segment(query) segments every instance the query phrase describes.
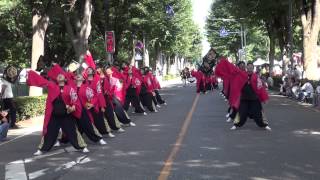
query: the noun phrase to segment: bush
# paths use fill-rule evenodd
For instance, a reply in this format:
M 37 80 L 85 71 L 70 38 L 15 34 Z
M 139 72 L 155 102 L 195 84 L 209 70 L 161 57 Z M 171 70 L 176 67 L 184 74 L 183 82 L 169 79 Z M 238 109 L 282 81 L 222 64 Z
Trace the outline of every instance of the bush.
M 15 99 L 17 110 L 17 120 L 20 121 L 28 119 L 34 117 L 39 116 L 44 114 L 45 108 L 46 96 L 32 97 L 24 96 L 26 97 L 16 97 Z

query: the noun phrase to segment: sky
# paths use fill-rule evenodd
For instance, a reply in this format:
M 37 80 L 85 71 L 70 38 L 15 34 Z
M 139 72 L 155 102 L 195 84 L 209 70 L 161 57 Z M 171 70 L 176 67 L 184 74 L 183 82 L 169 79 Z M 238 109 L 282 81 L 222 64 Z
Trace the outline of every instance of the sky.
M 210 45 L 204 35 L 205 30 L 204 30 L 206 18 L 209 14 L 209 12 L 211 5 L 214 0 L 192 0 L 193 8 L 193 17 L 194 21 L 198 24 L 201 29 L 202 34 L 203 32 L 204 39 L 202 43 L 203 45 L 203 50 L 202 54 L 203 56 L 207 53 L 210 48 Z

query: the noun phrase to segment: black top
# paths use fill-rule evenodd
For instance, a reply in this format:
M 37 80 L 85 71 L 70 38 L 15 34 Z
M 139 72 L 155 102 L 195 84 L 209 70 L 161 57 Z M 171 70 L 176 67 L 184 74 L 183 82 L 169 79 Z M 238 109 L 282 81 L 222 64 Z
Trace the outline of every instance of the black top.
M 248 75 L 248 80 L 246 84 L 244 86 L 241 93 L 241 100 L 258 100 L 258 98 L 252 87 L 250 81 L 251 83 L 251 75 Z

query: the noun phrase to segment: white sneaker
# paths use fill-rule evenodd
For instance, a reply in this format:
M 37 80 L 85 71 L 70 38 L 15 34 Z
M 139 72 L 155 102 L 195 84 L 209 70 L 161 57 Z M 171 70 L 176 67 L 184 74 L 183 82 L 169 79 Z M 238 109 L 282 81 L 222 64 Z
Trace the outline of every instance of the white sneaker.
M 268 125 L 267 127 L 266 125 L 265 130 L 271 131 L 272 130 Z
M 116 131 L 119 132 L 124 132 L 126 131 L 122 128 L 120 128 Z
M 144 112 L 143 115 L 146 116 L 147 114 L 148 113 Z
M 165 101 L 164 105 L 167 106 L 167 103 Z
M 59 141 L 57 141 L 54 145 L 54 147 L 60 147 L 61 145 Z
M 135 114 L 137 112 L 133 111 L 132 110 L 132 114 Z
M 229 118 L 230 114 L 228 113 L 226 116 L 226 118 Z
M 34 154 L 34 156 L 39 156 L 43 154 L 43 152 L 39 150 L 37 150 Z
M 110 133 L 108 133 L 108 135 L 110 138 L 114 138 L 116 136 L 114 134 Z
M 232 130 L 236 130 L 237 128 L 238 127 L 234 126 L 230 129 Z
M 102 139 L 100 139 L 99 144 L 102 145 L 106 145 L 107 143 Z
M 159 108 L 161 108 L 161 106 L 159 105 L 155 105 Z
M 86 146 L 82 151 L 84 153 L 89 153 L 90 152 Z
M 226 122 L 231 122 L 232 120 L 233 119 L 229 117 Z
M 160 111 L 156 110 L 154 112 L 156 113 Z
M 137 125 L 135 123 L 131 122 L 130 121 L 130 126 L 135 127 Z

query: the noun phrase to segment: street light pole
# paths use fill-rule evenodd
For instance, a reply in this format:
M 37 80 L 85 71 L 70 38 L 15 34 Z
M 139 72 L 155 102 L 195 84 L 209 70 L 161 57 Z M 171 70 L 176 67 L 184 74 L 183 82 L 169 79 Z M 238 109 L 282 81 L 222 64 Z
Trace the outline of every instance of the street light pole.
M 241 26 L 240 34 L 241 38 L 241 48 L 244 53 L 245 61 L 246 59 L 246 34 L 243 24 L 240 22 L 238 21 L 245 19 L 243 18 L 239 18 L 238 20 L 236 19 L 220 18 L 215 18 L 212 20 L 222 21 L 226 22 L 230 21 L 239 23 Z M 239 54 L 239 58 L 243 58 L 241 57 L 242 55 L 240 52 Z

